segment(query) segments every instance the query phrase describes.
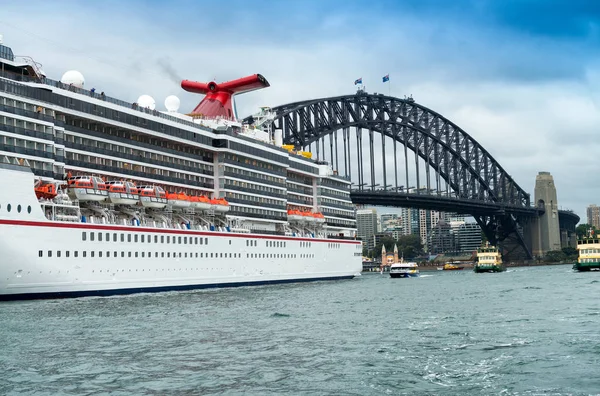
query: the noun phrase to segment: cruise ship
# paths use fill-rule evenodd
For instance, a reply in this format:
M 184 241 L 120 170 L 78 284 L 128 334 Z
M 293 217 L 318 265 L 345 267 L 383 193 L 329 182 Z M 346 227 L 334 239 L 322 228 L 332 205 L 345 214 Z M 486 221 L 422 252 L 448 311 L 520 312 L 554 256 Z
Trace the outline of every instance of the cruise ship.
M 180 100 L 175 96 L 165 97 L 165 110 L 158 109 L 154 98 L 141 94 L 135 104 L 113 98 L 87 85 L 80 71 L 67 70 L 59 81 L 47 78 L 40 64 L 28 57 L 18 57 L 0 41 L 0 183 L 0 300 L 95 296 L 290 282 L 352 278 L 361 272 L 362 244 L 356 237 L 355 209 L 350 199 L 350 180 L 336 174 L 328 163 L 312 159 L 310 153 L 283 144 L 281 130 L 272 130 L 273 115 L 267 107 L 241 121 L 237 118 L 234 96 L 270 86 L 260 73 L 224 83 L 183 81 L 180 88 L 205 96 L 190 113 L 179 113 Z

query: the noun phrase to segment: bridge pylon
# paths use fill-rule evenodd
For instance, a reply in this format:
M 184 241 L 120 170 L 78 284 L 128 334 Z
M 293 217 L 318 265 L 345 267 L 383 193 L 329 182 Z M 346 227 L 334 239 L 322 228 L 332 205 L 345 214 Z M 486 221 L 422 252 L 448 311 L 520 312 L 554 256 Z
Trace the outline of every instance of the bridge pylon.
M 544 209 L 543 214 L 536 218 L 532 228 L 532 239 L 533 255 L 540 257 L 544 256 L 547 252 L 561 249 L 559 215 L 556 189 L 552 175 L 548 172 L 539 172 L 536 178 L 534 193 L 534 199 L 538 207 Z

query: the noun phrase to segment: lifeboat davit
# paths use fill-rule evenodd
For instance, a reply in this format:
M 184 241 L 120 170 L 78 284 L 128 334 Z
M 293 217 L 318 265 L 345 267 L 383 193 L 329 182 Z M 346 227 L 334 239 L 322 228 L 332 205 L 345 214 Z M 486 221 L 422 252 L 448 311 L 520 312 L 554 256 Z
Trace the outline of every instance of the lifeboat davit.
M 216 212 L 227 212 L 230 210 L 229 203 L 223 198 L 219 199 L 212 199 L 210 200 L 211 208 Z
M 288 215 L 288 217 L 287 215 L 289 221 L 294 221 L 299 222 L 304 221 L 304 218 L 299 210 L 289 210 L 287 211 Z
M 57 188 L 55 184 L 39 182 L 35 186 L 35 194 L 38 199 L 45 199 L 49 200 L 54 199 L 57 195 Z
M 104 180 L 96 176 L 75 176 L 68 179 L 67 188 L 68 186 L 68 194 L 71 199 L 76 199 L 82 201 L 104 201 L 108 196 L 107 188 Z
M 196 209 L 203 210 L 209 210 L 211 207 L 210 199 L 208 197 L 204 196 L 192 196 L 191 198 L 190 196 L 191 207 Z
M 144 207 L 153 208 L 164 208 L 167 204 L 166 192 L 159 186 L 150 186 L 142 186 L 138 188 L 139 195 L 139 199 L 141 203 Z
M 136 205 L 139 201 L 139 194 L 137 188 L 133 182 L 117 181 L 110 181 L 106 183 L 108 191 L 108 199 L 111 203 L 115 204 L 126 205 Z
M 187 194 L 183 193 L 167 193 L 167 198 L 168 204 L 172 206 L 174 208 L 186 208 L 191 206 L 191 203 L 190 198 Z

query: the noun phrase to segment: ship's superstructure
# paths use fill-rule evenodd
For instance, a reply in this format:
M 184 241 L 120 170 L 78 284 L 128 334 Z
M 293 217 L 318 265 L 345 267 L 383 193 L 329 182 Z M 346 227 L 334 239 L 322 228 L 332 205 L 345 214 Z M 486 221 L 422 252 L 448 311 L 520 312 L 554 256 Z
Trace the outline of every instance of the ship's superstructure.
M 269 86 L 264 76 L 256 75 L 221 84 L 182 82 L 183 88 L 207 95 L 191 114 L 178 113 L 179 99 L 170 96 L 165 102 L 168 111 L 156 111 L 154 99 L 144 94 L 134 103 L 128 103 L 85 88 L 82 74 L 70 70 L 57 82 L 46 77 L 37 62 L 15 58 L 10 48 L 0 45 L 0 165 L 0 178 L 6 188 L 0 195 L 0 241 L 3 249 L 21 249 L 0 264 L 0 296 L 64 293 L 81 294 L 156 288 L 190 288 L 200 286 L 350 277 L 361 270 L 361 245 L 355 238 L 354 208 L 349 197 L 350 181 L 335 174 L 329 165 L 312 160 L 307 153 L 294 151 L 282 145 L 281 131 L 271 130 L 272 113 L 265 107 L 246 125 L 236 120 L 233 95 Z M 72 264 L 94 272 L 67 277 L 74 269 L 66 262 L 75 259 Z M 144 260 L 146 265 L 136 266 L 135 259 Z M 145 274 L 135 278 L 129 271 Z M 19 257 L 35 252 L 35 257 Z
M 593 229 L 590 229 L 586 235 L 579 236 L 577 240 L 577 245 L 578 257 L 577 262 L 573 265 L 573 269 L 581 272 L 588 271 L 600 271 L 600 237 L 594 233 Z

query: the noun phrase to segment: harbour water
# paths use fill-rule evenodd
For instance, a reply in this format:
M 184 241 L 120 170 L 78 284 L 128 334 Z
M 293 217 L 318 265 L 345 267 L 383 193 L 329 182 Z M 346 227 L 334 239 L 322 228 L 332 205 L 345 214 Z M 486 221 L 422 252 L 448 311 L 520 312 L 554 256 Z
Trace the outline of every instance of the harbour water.
M 600 390 L 600 341 L 598 324 L 600 320 L 600 273 L 574 273 L 569 266 L 513 268 L 502 274 L 475 274 L 471 271 L 429 272 L 416 279 L 391 279 L 388 274 L 367 274 L 354 280 L 114 297 L 0 303 L 0 395 L 84 395 L 99 394 L 208 395 L 267 394 L 330 395 L 472 395 L 491 394 L 514 395 L 596 395 Z

